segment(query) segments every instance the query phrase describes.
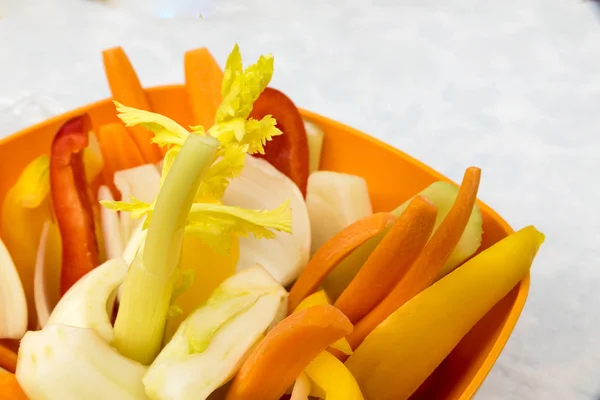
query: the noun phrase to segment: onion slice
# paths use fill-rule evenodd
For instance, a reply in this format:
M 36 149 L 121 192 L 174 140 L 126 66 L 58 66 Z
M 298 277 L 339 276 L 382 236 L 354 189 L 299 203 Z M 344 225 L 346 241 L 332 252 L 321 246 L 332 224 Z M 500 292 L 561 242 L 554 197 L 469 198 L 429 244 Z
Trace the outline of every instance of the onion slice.
M 50 221 L 46 221 L 43 227 L 40 238 L 36 259 L 34 275 L 34 299 L 37 315 L 39 328 L 43 328 L 46 324 L 50 315 L 58 302 L 60 297 L 61 243 L 60 233 L 56 224 Z
M 0 239 L 0 338 L 20 339 L 25 333 L 27 329 L 27 322 L 28 314 L 26 298 L 22 284 L 13 261 L 4 243 Z
M 361 177 L 353 175 L 329 171 L 318 171 L 311 174 L 308 181 L 306 202 L 310 219 L 312 234 L 312 247 L 311 252 L 313 253 L 328 240 L 347 226 L 360 219 L 373 213 L 366 181 Z

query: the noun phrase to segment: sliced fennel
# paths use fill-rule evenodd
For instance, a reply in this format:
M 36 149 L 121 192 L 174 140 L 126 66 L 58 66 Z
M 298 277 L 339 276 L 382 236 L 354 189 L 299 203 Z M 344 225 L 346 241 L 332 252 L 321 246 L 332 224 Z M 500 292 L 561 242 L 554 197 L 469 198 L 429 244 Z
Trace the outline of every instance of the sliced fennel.
M 311 238 L 310 225 L 306 205 L 299 189 L 291 180 L 266 161 L 258 158 L 247 156 L 241 175 L 231 181 L 223 197 L 224 204 L 254 209 L 270 209 L 290 199 L 292 212 L 292 235 L 281 232 L 275 232 L 275 240 L 264 241 L 253 237 L 240 237 L 240 257 L 238 263 L 238 271 L 259 263 L 281 284 L 285 286 L 293 282 L 308 262 Z
M 26 299 L 22 284 L 12 259 L 1 239 L 0 242 L 0 338 L 20 339 L 27 330 L 28 312 Z
M 305 120 L 304 124 L 307 136 L 309 149 L 309 173 L 312 173 L 318 170 L 320 165 L 322 150 L 323 145 L 324 135 L 323 131 L 315 124 L 309 121 Z
M 104 340 L 109 343 L 114 339 L 111 317 L 115 291 L 123 281 L 128 270 L 128 266 L 123 259 L 117 258 L 108 261 L 91 271 L 73 285 L 71 289 L 62 297 L 54 309 L 48 321 L 48 325 L 59 324 L 92 329 Z
M 328 240 L 348 225 L 372 213 L 372 208 L 366 182 L 362 177 L 330 171 L 317 171 L 309 176 L 307 188 L 306 203 L 310 219 L 312 238 L 311 252 L 313 253 Z
M 136 400 L 147 399 L 141 379 L 146 371 L 146 367 L 119 354 L 110 344 L 114 336 L 110 319 L 115 290 L 122 282 L 129 266 L 121 259 L 113 259 L 97 267 L 73 285 L 61 299 L 53 311 L 45 327 L 40 331 L 31 331 L 25 334 L 21 342 L 16 374 L 20 385 L 31 400 L 127 399 Z
M 151 399 L 158 400 L 176 399 L 181 400 L 198 400 L 205 399 L 215 390 L 227 382 L 238 370 L 248 353 L 272 325 L 280 320 L 285 314 L 287 302 L 287 292 L 261 266 L 254 266 L 238 273 L 222 283 L 202 307 L 193 312 L 181 325 L 171 340 L 153 362 L 143 380 L 147 392 Z
M 108 399 L 131 400 L 142 400 L 147 399 L 142 382 L 146 367 L 121 355 L 114 349 L 94 330 L 63 325 L 49 325 L 40 331 L 29 331 L 21 341 L 16 377 L 23 390 L 31 400 L 103 400 Z

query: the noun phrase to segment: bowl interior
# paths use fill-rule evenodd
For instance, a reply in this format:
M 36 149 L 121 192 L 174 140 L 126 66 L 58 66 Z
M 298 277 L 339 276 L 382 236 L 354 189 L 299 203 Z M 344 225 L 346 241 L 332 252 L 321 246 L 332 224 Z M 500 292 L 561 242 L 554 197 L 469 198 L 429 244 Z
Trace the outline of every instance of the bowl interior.
M 389 211 L 434 181 L 448 179 L 407 155 L 375 139 L 336 122 L 304 110 L 303 115 L 320 126 L 325 132 L 321 169 L 350 173 L 366 178 L 375 211 Z M 412 399 L 470 399 L 490 370 L 512 331 L 525 302 L 529 285 L 529 275 L 477 324 L 415 394 Z M 95 127 L 101 124 L 118 121 L 112 101 L 104 100 L 41 123 L 0 141 L 0 205 L 4 199 L 7 190 L 13 185 L 24 166 L 37 156 L 49 153 L 51 140 L 61 123 L 73 116 L 88 112 Z M 148 89 L 148 93 L 154 110 L 170 117 L 185 127 L 192 123 L 186 94 L 182 85 Z M 485 249 L 513 231 L 504 220 L 486 205 L 480 202 L 484 224 L 484 235 L 481 249 Z

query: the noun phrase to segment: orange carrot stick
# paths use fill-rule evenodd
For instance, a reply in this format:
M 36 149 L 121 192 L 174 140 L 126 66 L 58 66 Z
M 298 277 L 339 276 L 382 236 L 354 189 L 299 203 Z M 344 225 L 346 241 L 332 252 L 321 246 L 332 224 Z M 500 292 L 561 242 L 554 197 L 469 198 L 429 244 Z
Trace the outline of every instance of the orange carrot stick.
M 133 67 L 124 50 L 120 47 L 116 47 L 103 51 L 103 57 L 105 72 L 112 95 L 113 99 L 127 106 L 149 111 L 151 111 L 151 106 L 145 92 Z M 157 163 L 161 158 L 161 152 L 158 146 L 150 141 L 153 136 L 151 132 L 139 126 L 127 128 L 140 151 L 146 163 Z
M 14 373 L 16 369 L 17 357 L 16 353 L 0 344 L 0 367 Z
M 417 196 L 411 202 L 367 260 L 356 276 L 334 304 L 354 323 L 358 322 L 380 302 L 406 274 L 425 246 L 430 237 L 436 222 L 437 208 L 423 196 Z
M 207 48 L 202 48 L 193 50 L 186 52 L 184 58 L 185 80 L 185 85 L 192 111 L 193 121 L 193 125 L 201 125 L 208 130 L 214 123 L 215 114 L 222 100 L 221 91 L 221 85 L 223 77 L 223 72 Z
M 112 193 L 115 198 L 120 198 L 119 193 L 114 184 L 113 177 L 115 172 L 121 170 L 135 167 L 144 164 L 144 160 L 138 148 L 122 123 L 111 123 L 100 126 L 97 135 L 104 162 L 103 175 L 105 184 L 111 189 Z
M 294 284 L 290 292 L 288 300 L 288 310 L 294 310 L 303 299 L 314 292 L 330 272 L 348 255 L 356 248 L 366 241 L 384 230 L 393 223 L 395 219 L 391 213 L 377 213 L 359 220 L 350 225 L 336 235 L 319 248 Z
M 0 400 L 28 400 L 28 398 L 21 388 L 14 374 L 10 373 L 0 373 Z
M 352 325 L 342 312 L 330 305 L 318 305 L 292 314 L 274 327 L 254 349 L 235 377 L 226 396 L 226 400 L 278 400 L 292 384 L 297 377 L 319 353 L 323 351 L 331 344 L 349 334 L 352 330 Z
M 475 167 L 471 167 L 466 170 L 455 202 L 447 215 L 429 241 L 417 259 L 405 275 L 383 301 L 382 301 L 356 325 L 354 331 L 347 338 L 353 349 L 360 345 L 367 335 L 391 314 L 414 296 L 433 283 L 436 277 L 456 246 L 463 232 L 470 217 L 476 198 L 479 185 L 481 169 Z

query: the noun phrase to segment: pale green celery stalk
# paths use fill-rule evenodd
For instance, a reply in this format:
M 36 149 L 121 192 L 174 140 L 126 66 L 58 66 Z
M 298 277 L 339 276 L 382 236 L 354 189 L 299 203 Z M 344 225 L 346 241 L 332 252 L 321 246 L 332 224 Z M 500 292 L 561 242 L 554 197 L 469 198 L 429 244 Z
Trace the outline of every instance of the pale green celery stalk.
M 182 247 L 185 226 L 192 203 L 203 176 L 215 159 L 219 142 L 214 138 L 208 136 L 190 135 L 180 150 L 160 190 L 149 224 L 145 244 L 138 252 L 128 272 L 123 285 L 121 300 L 114 328 L 115 340 L 113 344 L 123 355 L 146 365 L 151 363 L 160 350 L 164 328 Z

